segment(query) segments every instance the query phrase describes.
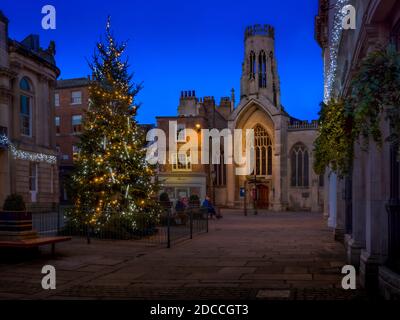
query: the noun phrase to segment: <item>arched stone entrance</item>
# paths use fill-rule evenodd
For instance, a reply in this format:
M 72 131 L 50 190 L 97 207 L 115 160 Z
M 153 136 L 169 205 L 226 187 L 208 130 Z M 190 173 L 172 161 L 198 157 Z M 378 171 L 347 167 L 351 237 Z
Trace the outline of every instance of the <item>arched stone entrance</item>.
M 268 209 L 269 207 L 269 187 L 263 184 L 257 186 L 257 207 L 261 209 Z

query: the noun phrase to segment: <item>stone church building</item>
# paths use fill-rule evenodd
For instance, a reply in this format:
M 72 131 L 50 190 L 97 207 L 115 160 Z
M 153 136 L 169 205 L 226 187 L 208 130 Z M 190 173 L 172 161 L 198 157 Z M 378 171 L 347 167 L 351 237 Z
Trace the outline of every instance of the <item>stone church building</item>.
M 275 35 L 274 28 L 268 25 L 255 25 L 246 28 L 244 38 L 244 57 L 242 68 L 240 99 L 236 107 L 235 93 L 232 89 L 231 96 L 222 98 L 218 106 L 213 97 L 197 97 L 195 91 L 185 91 L 181 93 L 177 116 L 165 117 L 157 117 L 157 127 L 166 132 L 168 146 L 168 130 L 170 121 L 177 121 L 177 132 L 190 128 L 196 130 L 201 136 L 201 129 L 254 129 L 254 149 L 255 169 L 250 176 L 235 176 L 235 164 L 224 165 L 222 151 L 220 164 L 205 165 L 191 163 L 191 155 L 188 153 L 184 163 L 160 165 L 158 176 L 162 192 L 167 192 L 173 201 L 195 194 L 202 199 L 207 195 L 220 207 L 255 207 L 279 211 L 290 209 L 320 211 L 323 206 L 323 177 L 319 177 L 313 170 L 313 144 L 317 134 L 318 126 L 317 122 L 301 121 L 290 116 L 285 110 L 280 101 L 280 84 L 274 45 Z M 177 136 L 177 145 L 185 143 L 186 139 L 180 140 Z M 221 138 L 221 149 L 223 144 Z

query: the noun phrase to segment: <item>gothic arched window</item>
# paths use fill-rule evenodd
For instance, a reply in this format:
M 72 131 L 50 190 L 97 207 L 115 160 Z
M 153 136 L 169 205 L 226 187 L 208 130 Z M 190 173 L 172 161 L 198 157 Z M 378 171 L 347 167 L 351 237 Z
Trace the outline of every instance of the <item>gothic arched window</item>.
M 303 144 L 299 143 L 292 148 L 291 155 L 291 186 L 296 187 L 309 187 L 309 156 L 307 148 Z
M 32 136 L 32 100 L 33 102 L 32 90 L 29 79 L 24 76 L 19 83 L 20 93 L 20 131 L 22 135 L 28 136 Z
M 259 73 L 259 87 L 262 88 L 266 88 L 267 84 L 267 61 L 265 52 L 262 50 L 259 54 L 259 69 L 258 67 Z
M 254 135 L 255 139 L 254 148 L 255 156 L 256 164 L 255 162 L 256 175 L 266 176 L 268 175 L 272 175 L 272 142 L 266 130 L 262 126 L 258 125 L 254 128 Z
M 254 79 L 255 78 L 256 70 L 256 56 L 254 52 L 252 51 L 250 52 L 249 63 L 249 77 L 250 79 Z

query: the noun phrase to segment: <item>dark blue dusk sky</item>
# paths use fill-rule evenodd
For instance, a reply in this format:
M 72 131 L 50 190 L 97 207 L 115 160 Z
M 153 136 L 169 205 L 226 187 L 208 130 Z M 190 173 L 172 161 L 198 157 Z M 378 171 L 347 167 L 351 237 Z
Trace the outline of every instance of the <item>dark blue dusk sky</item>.
M 1 0 L 0 8 L 10 20 L 10 37 L 20 41 L 30 33 L 40 34 L 42 46 L 47 47 L 50 40 L 55 40 L 57 52 L 56 59 L 61 72 L 60 78 L 82 77 L 91 74 L 85 59 L 91 57 L 97 40 L 104 32 L 107 15 L 111 14 L 113 31 L 118 40 L 129 40 L 127 52 L 135 82 L 144 82 L 144 88 L 137 99 L 142 105 L 137 119 L 143 123 L 155 123 L 154 117 L 160 115 L 176 115 L 180 90 L 196 90 L 197 96 L 214 96 L 218 103 L 221 96 L 229 96 L 231 88 L 235 88 L 238 102 L 240 85 L 241 67 L 244 50 L 243 36 L 246 25 L 270 23 L 276 28 L 276 52 L 281 83 L 282 104 L 292 116 L 304 119 L 316 119 L 323 96 L 323 71 L 321 51 L 314 39 L 314 17 L 317 12 L 317 0 L 258 0 L 248 1 L 228 0 L 168 1 L 162 0 L 130 1 L 56 0 Z M 53 4 L 57 10 L 57 29 L 49 31 L 41 29 L 41 7 L 47 4 Z

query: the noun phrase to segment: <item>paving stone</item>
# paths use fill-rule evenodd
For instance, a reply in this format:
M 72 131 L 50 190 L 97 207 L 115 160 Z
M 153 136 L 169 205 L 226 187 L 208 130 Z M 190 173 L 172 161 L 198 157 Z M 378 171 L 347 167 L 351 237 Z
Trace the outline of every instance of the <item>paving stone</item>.
M 196 236 L 191 240 L 176 243 L 169 249 L 136 241 L 100 241 L 95 239 L 87 246 L 85 239 L 75 238 L 69 243 L 60 244 L 57 248 L 58 255 L 54 258 L 46 251 L 40 257 L 16 264 L 0 263 L 0 298 L 35 299 L 194 299 L 257 299 L 288 299 L 286 293 L 290 292 L 289 299 L 308 300 L 334 300 L 365 299 L 365 292 L 361 290 L 346 292 L 340 288 L 341 268 L 345 264 L 345 251 L 343 245 L 333 240 L 332 234 L 321 214 L 288 212 L 275 213 L 260 211 L 258 216 L 249 215 L 246 218 L 240 210 L 224 210 L 224 218 L 218 221 L 210 221 L 209 233 Z M 53 264 L 57 270 L 57 290 L 44 292 L 40 287 L 41 267 L 46 264 Z

